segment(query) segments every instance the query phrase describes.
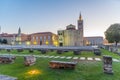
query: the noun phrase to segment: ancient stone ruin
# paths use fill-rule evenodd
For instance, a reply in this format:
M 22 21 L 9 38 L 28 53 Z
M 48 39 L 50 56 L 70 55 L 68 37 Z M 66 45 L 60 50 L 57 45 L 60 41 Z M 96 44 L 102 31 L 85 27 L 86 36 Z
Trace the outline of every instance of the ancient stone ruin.
M 112 65 L 112 57 L 110 56 L 103 56 L 103 67 L 104 73 L 111 74 L 113 74 Z
M 24 57 L 25 63 L 24 61 L 25 66 L 30 66 L 35 64 L 36 60 L 36 58 L 32 55 L 30 56 L 26 56 Z
M 50 61 L 49 63 L 49 67 L 55 69 L 75 69 L 75 67 L 77 63 L 75 62 L 71 62 L 59 61 Z
M 1 55 L 0 58 L 0 63 L 13 63 L 16 58 L 15 56 L 5 55 Z

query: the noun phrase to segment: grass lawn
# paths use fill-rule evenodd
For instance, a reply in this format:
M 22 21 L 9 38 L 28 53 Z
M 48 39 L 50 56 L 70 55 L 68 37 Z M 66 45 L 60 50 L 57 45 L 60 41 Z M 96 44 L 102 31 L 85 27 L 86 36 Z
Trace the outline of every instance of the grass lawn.
M 113 68 L 114 74 L 112 75 L 104 74 L 103 71 L 102 67 L 102 62 L 90 61 L 81 61 L 79 62 L 74 70 L 64 69 L 53 69 L 49 68 L 49 61 L 53 60 L 53 59 L 43 58 L 37 58 L 37 61 L 35 65 L 28 67 L 24 66 L 24 61 L 23 57 L 17 57 L 14 63 L 10 64 L 0 64 L 0 74 L 8 75 L 11 76 L 19 78 L 17 79 L 20 80 L 119 80 L 120 78 L 120 63 L 118 62 L 113 62 Z M 101 56 L 96 56 L 91 52 L 82 52 L 81 55 L 73 55 L 73 53 L 71 52 L 66 52 L 62 54 L 56 54 L 56 52 L 48 52 L 48 53 L 44 55 L 52 55 L 67 56 L 82 56 L 89 57 L 87 56 L 94 57 L 103 57 Z M 103 55 L 109 55 L 115 58 L 120 59 L 120 55 L 119 57 L 118 55 L 102 49 L 102 51 L 101 49 Z M 14 54 L 30 54 L 27 50 L 23 52 L 18 53 L 18 52 L 14 50 L 10 52 Z M 34 51 L 34 55 L 35 54 L 43 55 L 38 51 Z M 0 53 L 2 53 L 3 54 L 8 52 L 3 50 L 2 50 Z M 63 60 L 63 61 L 66 59 L 54 59 L 55 60 Z M 69 60 L 67 61 L 72 61 L 70 60 Z

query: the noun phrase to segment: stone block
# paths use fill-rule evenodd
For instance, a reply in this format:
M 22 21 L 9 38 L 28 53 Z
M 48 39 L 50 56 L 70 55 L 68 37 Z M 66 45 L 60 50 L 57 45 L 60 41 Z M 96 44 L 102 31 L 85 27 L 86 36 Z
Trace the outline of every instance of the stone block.
M 83 57 L 80 57 L 80 60 L 85 60 L 87 58 Z
M 103 67 L 104 73 L 111 74 L 113 74 L 112 65 L 112 57 L 110 56 L 103 56 Z
M 62 54 L 64 52 L 61 50 L 57 50 L 57 54 Z
M 80 53 L 80 51 L 76 50 L 77 51 L 73 51 L 73 52 L 75 55 L 79 55 Z
M 42 55 L 43 54 L 47 53 L 47 50 L 41 50 Z
M 90 57 L 88 57 L 87 60 L 91 60 L 90 61 L 94 59 Z
M 25 66 L 30 66 L 34 64 L 35 64 L 36 60 L 36 58 L 35 57 L 31 55 L 32 56 L 26 56 L 24 57 L 25 63 L 24 61 Z

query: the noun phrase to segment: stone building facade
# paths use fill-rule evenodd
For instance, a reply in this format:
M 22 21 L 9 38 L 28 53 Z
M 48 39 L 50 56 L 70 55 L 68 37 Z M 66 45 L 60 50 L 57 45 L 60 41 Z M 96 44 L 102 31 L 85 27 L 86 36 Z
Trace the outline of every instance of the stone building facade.
M 14 39 L 15 41 L 15 36 L 14 38 L 15 34 L 2 33 L 1 35 L 0 33 L 0 39 L 2 40 L 6 39 L 4 40 L 7 40 L 7 44 L 13 44 Z
M 85 45 L 96 46 L 94 45 L 98 46 L 102 46 L 104 42 L 104 40 L 102 36 L 92 36 L 90 37 L 84 37 L 84 40 L 85 44 L 84 42 Z
M 18 32 L 15 36 L 15 44 L 18 45 L 22 45 L 26 44 L 27 41 L 30 41 L 29 36 L 29 35 L 21 33 L 21 27 L 20 29 L 19 27 Z
M 0 34 L 0 38 L 1 40 L 6 39 L 7 40 L 7 44 L 12 45 L 49 45 L 58 46 L 58 36 L 55 34 L 51 32 L 42 32 L 29 34 L 25 34 L 21 33 L 21 31 L 19 27 L 18 34 L 12 34 L 4 33 Z
M 71 24 L 67 26 L 66 25 L 66 30 L 58 30 L 58 34 L 59 40 L 58 39 L 59 43 L 59 46 L 83 46 L 83 34 L 84 36 L 83 31 L 83 22 L 81 14 L 80 15 L 78 21 L 78 27 L 76 30 L 76 26 Z
M 29 35 L 31 44 L 36 45 L 52 45 L 57 46 L 58 44 L 58 36 L 55 34 L 51 32 L 40 32 L 38 33 L 34 33 Z

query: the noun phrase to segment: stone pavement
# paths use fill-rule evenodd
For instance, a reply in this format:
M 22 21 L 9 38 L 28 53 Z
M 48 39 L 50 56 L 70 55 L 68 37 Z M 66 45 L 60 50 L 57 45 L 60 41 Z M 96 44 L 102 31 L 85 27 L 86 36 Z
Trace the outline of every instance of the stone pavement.
M 79 60 L 83 60 L 94 61 L 102 61 L 102 59 L 98 57 L 84 57 L 70 56 L 61 56 L 47 55 L 32 55 L 39 58 L 47 58 L 60 59 L 70 59 L 77 60 L 75 59 Z M 1 55 L 6 55 L 19 56 L 28 56 L 30 55 L 18 54 L 0 54 Z M 120 60 L 113 58 L 113 60 L 112 58 L 113 62 L 120 62 Z
M 17 80 L 17 78 L 4 75 L 0 75 L 0 80 Z

